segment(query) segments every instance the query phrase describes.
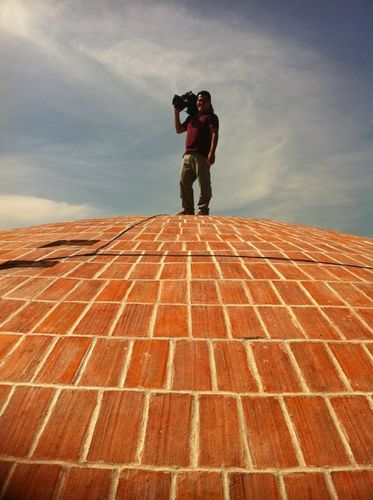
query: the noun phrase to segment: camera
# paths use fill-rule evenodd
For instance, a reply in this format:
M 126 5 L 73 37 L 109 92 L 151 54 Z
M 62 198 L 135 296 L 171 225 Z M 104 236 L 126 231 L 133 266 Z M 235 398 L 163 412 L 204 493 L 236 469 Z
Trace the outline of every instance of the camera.
M 182 110 L 186 109 L 185 110 L 189 115 L 193 115 L 197 113 L 197 109 L 196 105 L 197 97 L 192 91 L 190 91 L 180 96 L 176 95 L 175 94 L 172 101 L 172 105 L 178 109 Z

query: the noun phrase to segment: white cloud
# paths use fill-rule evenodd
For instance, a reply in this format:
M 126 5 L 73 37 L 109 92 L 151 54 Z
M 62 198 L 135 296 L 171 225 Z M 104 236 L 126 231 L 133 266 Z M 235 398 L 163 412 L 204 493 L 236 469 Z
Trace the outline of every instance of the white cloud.
M 92 217 L 96 217 L 103 213 L 88 204 L 83 204 L 79 205 L 31 196 L 5 195 L 0 195 L 0 228 L 5 229 L 40 224 L 50 223 L 59 221 L 72 220 Z

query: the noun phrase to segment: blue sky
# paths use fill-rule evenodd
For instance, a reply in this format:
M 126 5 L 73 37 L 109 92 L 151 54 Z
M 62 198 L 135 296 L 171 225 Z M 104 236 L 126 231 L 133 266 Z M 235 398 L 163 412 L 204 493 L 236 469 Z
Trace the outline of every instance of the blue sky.
M 117 215 L 175 213 L 180 207 L 178 178 L 185 137 L 174 133 L 171 101 L 173 94 L 209 89 L 221 125 L 216 164 L 212 167 L 213 187 L 211 214 L 273 219 L 371 236 L 373 215 L 372 184 L 372 114 L 369 99 L 372 81 L 372 23 L 373 5 L 370 0 L 299 0 L 195 1 L 1 0 L 0 5 L 2 77 L 1 82 L 0 225 L 2 229 L 62 220 Z

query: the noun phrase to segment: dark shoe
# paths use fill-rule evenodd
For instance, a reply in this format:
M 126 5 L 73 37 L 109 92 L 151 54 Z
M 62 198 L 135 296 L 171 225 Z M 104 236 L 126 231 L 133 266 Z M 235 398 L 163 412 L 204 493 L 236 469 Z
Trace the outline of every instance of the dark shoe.
M 197 214 L 197 215 L 201 215 L 208 216 L 209 214 L 209 212 L 202 211 L 198 211 Z
M 194 215 L 194 212 L 189 212 L 184 209 L 184 210 L 181 211 L 175 214 L 176 215 Z

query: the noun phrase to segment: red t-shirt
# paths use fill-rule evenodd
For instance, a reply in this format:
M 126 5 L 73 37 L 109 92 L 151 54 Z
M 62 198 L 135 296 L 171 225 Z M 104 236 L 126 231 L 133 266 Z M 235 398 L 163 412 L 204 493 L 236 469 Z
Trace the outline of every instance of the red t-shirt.
M 186 145 L 185 154 L 192 153 L 196 153 L 206 158 L 210 151 L 212 133 L 211 132 L 212 128 L 219 129 L 219 121 L 217 116 L 213 113 L 203 113 L 205 114 L 188 116 L 182 125 L 186 130 Z

